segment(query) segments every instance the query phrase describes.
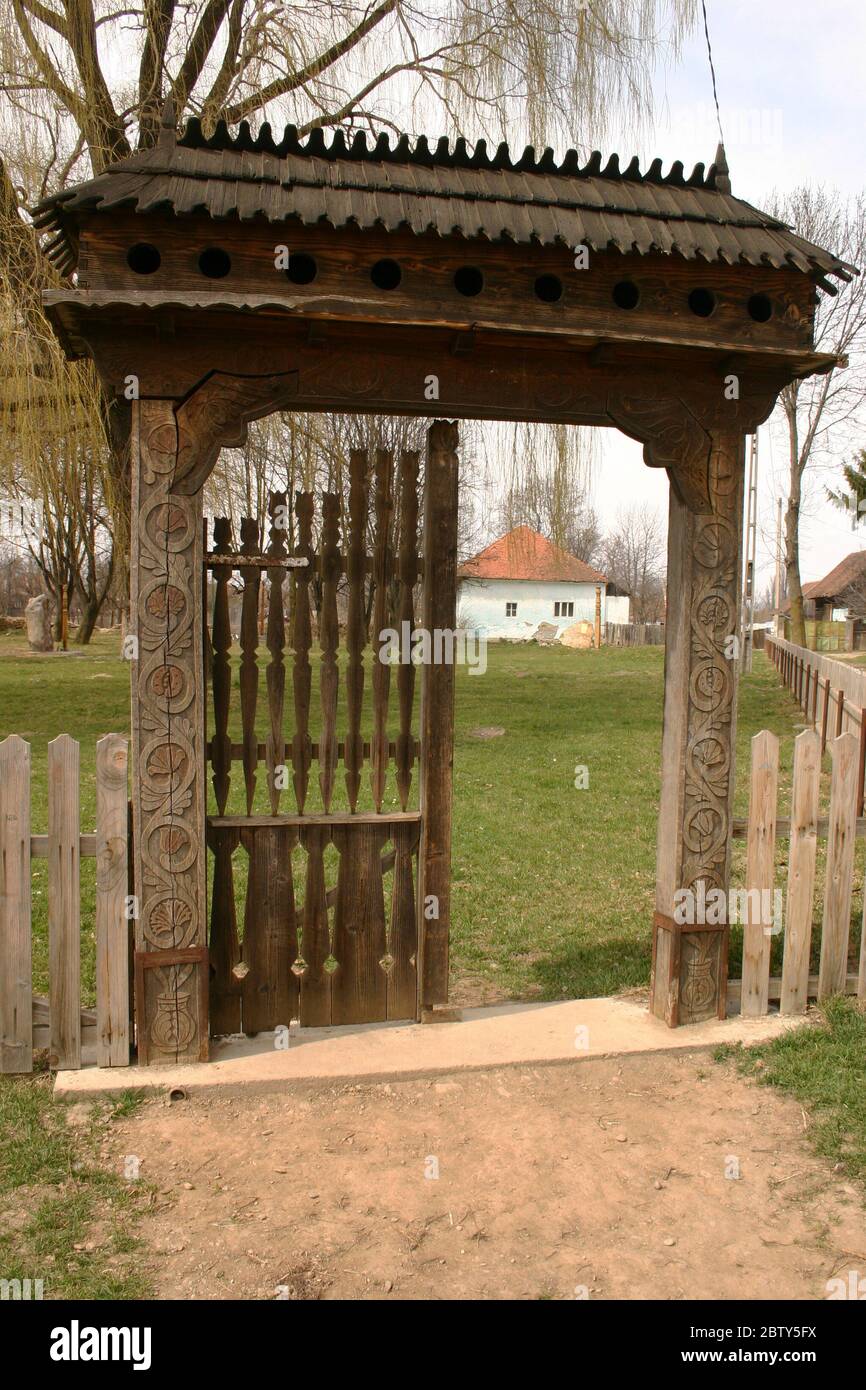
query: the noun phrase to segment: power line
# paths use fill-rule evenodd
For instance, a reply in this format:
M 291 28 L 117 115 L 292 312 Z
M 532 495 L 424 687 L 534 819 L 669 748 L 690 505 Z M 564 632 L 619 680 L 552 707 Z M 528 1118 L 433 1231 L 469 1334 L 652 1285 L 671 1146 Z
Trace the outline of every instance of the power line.
M 717 84 L 707 17 L 706 0 L 701 0 L 708 57 L 711 74 L 714 99 L 720 139 L 724 146 L 724 140 L 717 89 Z

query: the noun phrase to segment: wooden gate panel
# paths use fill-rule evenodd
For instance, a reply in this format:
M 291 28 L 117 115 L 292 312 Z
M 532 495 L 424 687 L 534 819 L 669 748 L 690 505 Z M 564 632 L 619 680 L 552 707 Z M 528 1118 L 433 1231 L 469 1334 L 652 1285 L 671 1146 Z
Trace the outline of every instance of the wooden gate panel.
M 396 824 L 392 829 L 392 838 L 395 847 L 388 950 L 393 962 L 387 974 L 386 1005 L 386 1019 L 400 1019 L 415 1018 L 417 1009 L 417 933 L 414 867 L 420 829 L 419 822 Z
M 225 518 L 214 523 L 214 547 L 204 562 L 214 576 L 212 734 L 209 746 L 217 814 L 209 820 L 208 844 L 215 856 L 211 921 L 212 1028 L 217 1033 L 266 1031 L 297 1018 L 306 1027 L 419 1017 L 419 1006 L 440 1003 L 447 997 L 447 956 L 453 667 L 425 667 L 418 681 L 409 653 L 415 626 L 415 590 L 424 569 L 423 622 L 428 630 L 455 626 L 456 430 L 440 421 L 431 431 L 427 468 L 425 561 L 418 555 L 419 454 L 403 450 L 396 476 L 392 453 L 379 449 L 372 469 L 366 451 L 352 450 L 346 515 L 337 492 L 323 494 L 319 511 L 312 492 L 297 492 L 290 514 L 285 493 L 270 494 L 268 548 L 259 553 L 259 523 L 241 519 L 241 550 L 232 549 L 232 528 Z M 240 843 L 250 857 L 240 946 L 232 853 Z M 242 593 L 239 651 L 234 653 L 229 601 L 230 589 Z M 339 856 L 336 886 L 329 889 L 325 863 L 331 844 Z M 269 814 L 262 814 L 256 780 L 266 768 Z M 259 596 L 264 584 L 268 595 L 266 632 L 258 632 Z M 394 674 L 379 655 L 384 642 L 393 660 L 395 630 L 400 658 Z M 349 811 L 335 806 L 341 762 Z M 302 852 L 296 900 L 291 855 L 299 844 Z M 318 686 L 318 730 L 310 729 L 314 680 Z M 286 518 L 293 514 L 295 539 L 289 554 Z M 257 696 L 265 673 L 267 719 Z M 408 809 L 414 781 L 421 810 Z M 428 920 L 421 911 L 427 896 L 436 905 Z M 313 594 L 319 600 L 316 630 L 310 613 Z M 343 614 L 345 665 L 338 661 Z M 292 787 L 295 808 L 280 800 Z M 318 679 L 310 657 L 317 641 Z M 421 743 L 412 728 L 422 718 Z M 321 811 L 309 804 L 320 795 Z
M 218 1035 L 236 1033 L 241 1030 L 241 984 L 234 972 L 240 961 L 235 900 L 233 861 L 232 857 L 240 842 L 240 831 L 234 828 L 213 829 L 208 830 L 208 843 L 214 855 L 214 867 L 211 900 L 210 935 L 210 1010 L 211 1032 Z
M 307 855 L 306 876 L 303 908 L 301 953 L 305 968 L 300 978 L 300 1023 L 304 1026 L 328 1026 L 331 1022 L 331 989 L 332 977 L 325 965 L 330 956 L 330 934 L 324 860 L 324 851 L 330 841 L 330 831 L 327 826 L 309 825 L 300 830 L 301 841 Z
M 343 1024 L 385 1019 L 387 1006 L 387 970 L 382 963 L 387 957 L 386 915 L 381 865 L 382 849 L 389 836 L 389 827 L 368 824 L 335 827 L 331 835 L 340 855 L 340 860 L 334 921 L 334 956 L 338 965 L 332 976 L 332 1023 Z
M 297 975 L 291 970 L 298 958 L 298 939 L 291 857 L 299 836 L 295 827 L 260 826 L 253 830 L 241 830 L 241 842 L 250 854 L 242 951 L 243 964 L 246 968 L 242 983 L 242 1014 L 244 1031 L 250 1034 L 289 1025 L 298 1015 L 299 992 Z

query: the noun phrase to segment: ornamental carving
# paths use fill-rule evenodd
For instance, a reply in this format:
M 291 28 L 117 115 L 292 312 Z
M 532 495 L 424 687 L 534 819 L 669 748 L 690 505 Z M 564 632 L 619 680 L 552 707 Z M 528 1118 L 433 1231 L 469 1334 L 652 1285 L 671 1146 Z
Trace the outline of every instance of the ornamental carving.
M 178 435 L 173 406 L 169 401 L 142 401 L 138 407 L 138 464 L 133 511 L 137 519 L 133 553 L 139 654 L 133 714 L 135 774 L 133 779 L 136 832 L 136 893 L 140 902 L 135 944 L 142 953 L 175 952 L 204 945 L 206 938 L 204 842 L 202 689 L 200 615 L 201 508 L 199 498 L 174 495 L 171 490 L 175 469 Z M 207 1018 L 199 1016 L 201 993 L 197 972 L 207 968 L 199 962 L 171 963 L 142 971 L 142 993 L 138 1006 L 140 1044 L 145 1055 L 164 1054 L 166 1060 L 199 1055 L 201 1039 L 207 1036 Z

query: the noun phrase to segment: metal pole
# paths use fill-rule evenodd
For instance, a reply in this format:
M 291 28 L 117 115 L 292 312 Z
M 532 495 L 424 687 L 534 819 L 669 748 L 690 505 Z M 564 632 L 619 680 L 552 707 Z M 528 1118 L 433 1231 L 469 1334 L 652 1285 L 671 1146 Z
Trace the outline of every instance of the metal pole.
M 783 502 L 781 496 L 777 499 L 776 557 L 774 591 L 774 633 L 778 636 L 782 634 L 781 600 L 782 562 L 782 516 Z

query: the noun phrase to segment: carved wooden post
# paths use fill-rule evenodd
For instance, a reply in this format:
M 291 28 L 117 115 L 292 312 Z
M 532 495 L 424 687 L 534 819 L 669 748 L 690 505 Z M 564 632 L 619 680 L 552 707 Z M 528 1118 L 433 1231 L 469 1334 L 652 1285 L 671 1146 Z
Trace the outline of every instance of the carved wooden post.
M 720 888 L 727 898 L 730 862 L 738 660 L 733 636 L 738 632 L 740 539 L 742 520 L 744 436 L 737 428 L 710 433 L 707 495 L 701 497 L 675 464 L 669 468 L 671 479 L 668 561 L 664 712 L 651 1001 L 651 1011 L 672 1026 L 725 1015 L 728 936 L 727 911 L 700 913 L 701 893 Z M 685 889 L 694 895 L 696 910 L 690 923 L 674 922 L 676 892 Z
M 200 489 L 188 497 L 171 492 L 179 453 L 177 418 L 171 400 L 143 400 L 135 404 L 133 416 L 131 602 L 133 628 L 139 643 L 132 684 L 133 786 L 133 838 L 138 911 L 136 923 L 136 1010 L 139 1063 L 207 1060 L 208 1048 L 206 919 L 204 693 L 201 629 L 202 506 Z
M 424 513 L 422 625 L 428 634 L 431 660 L 422 668 L 420 714 L 421 737 L 420 806 L 422 817 L 418 862 L 417 912 L 419 959 L 419 1011 L 448 1003 L 454 694 L 454 663 L 435 659 L 434 631 L 453 631 L 456 625 L 456 580 L 458 483 L 457 424 L 438 420 L 429 428 L 424 497 Z M 448 645 L 444 641 L 439 644 L 443 659 Z

